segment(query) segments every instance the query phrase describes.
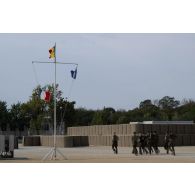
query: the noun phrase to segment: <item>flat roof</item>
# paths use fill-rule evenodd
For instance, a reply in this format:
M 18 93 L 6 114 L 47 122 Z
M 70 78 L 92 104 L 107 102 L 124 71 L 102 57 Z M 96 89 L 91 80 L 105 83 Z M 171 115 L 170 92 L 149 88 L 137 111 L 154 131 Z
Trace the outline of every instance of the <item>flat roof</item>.
M 192 121 L 145 121 L 141 122 L 130 122 L 130 124 L 194 124 L 194 122 Z

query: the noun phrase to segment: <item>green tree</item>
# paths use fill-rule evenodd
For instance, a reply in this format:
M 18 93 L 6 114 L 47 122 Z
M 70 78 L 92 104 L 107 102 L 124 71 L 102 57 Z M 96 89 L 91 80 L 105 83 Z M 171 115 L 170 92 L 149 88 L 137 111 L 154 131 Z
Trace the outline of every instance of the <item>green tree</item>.
M 74 125 L 77 126 L 82 126 L 91 125 L 92 123 L 92 122 L 95 112 L 94 110 L 88 110 L 84 108 L 78 108 L 76 109 L 75 110 L 75 116 Z
M 174 115 L 174 109 L 175 109 L 180 105 L 180 101 L 174 99 L 176 98 L 173 97 L 166 96 L 164 97 L 160 100 L 159 101 L 159 106 L 162 111 L 164 111 L 164 112 L 167 116 L 168 120 L 172 120 L 172 119 Z
M 4 101 L 0 101 L 0 126 L 2 131 L 6 131 L 7 127 L 8 119 L 9 115 L 8 117 L 7 103 Z
M 175 109 L 175 114 L 174 119 L 177 120 L 193 120 L 195 123 L 195 101 L 191 100 L 185 100 L 184 102 L 183 100 L 183 105 L 182 105 L 179 107 Z
M 148 99 L 143 101 L 142 101 L 139 106 L 140 111 L 143 113 L 143 120 L 160 120 L 161 116 L 161 115 L 159 107 L 155 106 L 157 105 L 152 104 L 152 101 Z
M 141 102 L 140 102 L 139 107 L 140 109 L 151 108 L 149 107 L 153 106 L 152 101 L 148 99 L 146 100 L 145 100 Z
M 102 125 L 103 123 L 102 115 L 102 111 L 101 110 L 97 110 L 94 115 L 92 121 L 92 125 Z

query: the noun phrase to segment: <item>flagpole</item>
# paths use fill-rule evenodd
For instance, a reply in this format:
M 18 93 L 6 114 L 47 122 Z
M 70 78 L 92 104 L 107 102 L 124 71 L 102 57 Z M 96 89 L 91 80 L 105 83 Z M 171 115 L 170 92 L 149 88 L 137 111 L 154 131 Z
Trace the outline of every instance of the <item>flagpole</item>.
M 71 62 L 67 63 L 61 62 L 57 62 L 56 57 L 56 42 L 54 48 L 54 61 L 45 62 L 39 61 L 32 61 L 32 65 L 34 63 L 53 63 L 55 64 L 54 71 L 54 89 L 53 93 L 54 109 L 54 114 L 53 133 L 54 138 L 53 139 L 54 143 L 54 147 L 44 156 L 42 160 L 46 160 L 49 156 L 51 153 L 51 160 L 56 160 L 57 154 L 58 152 L 64 159 L 68 159 L 57 149 L 56 144 L 56 137 L 57 131 L 56 133 L 57 126 L 57 122 L 56 117 L 57 119 L 56 113 L 57 107 L 56 109 L 57 105 L 56 107 L 57 102 L 56 97 L 57 97 L 56 82 L 56 76 L 57 74 L 56 69 L 56 65 L 59 64 L 66 64 L 75 65 L 77 68 L 78 64 L 79 63 L 73 63 Z M 50 58 L 53 58 L 52 51 L 50 52 L 49 50 L 50 56 Z
M 56 159 L 56 42 L 55 45 L 55 59 L 54 57 L 55 63 L 55 74 L 54 89 L 54 159 Z

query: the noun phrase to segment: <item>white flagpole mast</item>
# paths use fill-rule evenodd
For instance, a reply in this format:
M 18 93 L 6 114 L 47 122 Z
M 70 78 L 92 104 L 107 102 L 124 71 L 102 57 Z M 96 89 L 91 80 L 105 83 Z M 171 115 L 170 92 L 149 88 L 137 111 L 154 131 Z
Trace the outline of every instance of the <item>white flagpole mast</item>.
M 54 57 L 55 63 L 55 73 L 54 88 L 54 159 L 56 159 L 56 42 L 55 44 L 55 51 L 54 49 L 55 53 L 55 59 Z

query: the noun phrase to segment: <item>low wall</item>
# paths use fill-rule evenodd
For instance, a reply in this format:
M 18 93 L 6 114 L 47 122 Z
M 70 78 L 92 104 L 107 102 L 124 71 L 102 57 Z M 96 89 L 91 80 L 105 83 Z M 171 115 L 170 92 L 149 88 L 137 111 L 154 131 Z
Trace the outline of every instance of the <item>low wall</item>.
M 134 131 L 145 133 L 151 131 L 158 131 L 156 132 L 160 135 L 164 135 L 165 134 L 167 130 L 171 131 L 176 134 L 195 134 L 195 124 L 167 124 L 169 125 L 163 124 L 122 124 L 118 125 L 101 125 L 87 126 L 73 127 L 69 127 L 67 130 L 67 135 L 76 136 L 89 136 L 94 135 L 92 136 L 99 135 L 103 135 L 105 136 L 109 135 L 113 135 L 114 131 L 118 135 L 132 135 Z
M 166 131 L 170 131 L 177 135 L 177 137 L 175 141 L 176 146 L 195 146 L 195 124 L 121 124 L 119 125 L 99 125 L 91 126 L 73 127 L 69 127 L 67 131 L 68 135 L 71 136 L 89 136 L 89 145 L 97 145 L 110 146 L 111 144 L 112 138 L 114 131 L 119 137 L 119 146 L 125 146 L 127 147 L 132 146 L 131 139 L 133 132 L 144 133 L 146 133 L 152 131 L 157 131 L 157 132 L 159 136 L 159 146 L 163 146 L 164 144 L 164 136 L 166 132 Z
M 68 147 L 74 147 L 85 146 L 89 146 L 89 137 L 87 136 L 63 136 L 59 135 L 61 136 L 56 136 L 56 146 L 59 147 L 63 147 L 61 148 Z M 27 136 L 23 137 L 23 145 L 26 146 L 46 146 L 53 147 L 54 145 L 54 136 L 42 135 L 40 136 Z
M 175 146 L 195 146 L 195 124 L 177 124 L 179 125 L 171 124 L 123 124 L 119 125 L 102 125 L 78 127 L 69 127 L 67 133 L 69 135 L 65 136 L 60 135 L 56 136 L 56 147 L 71 147 L 88 146 L 92 145 L 97 146 L 111 146 L 112 142 L 112 138 L 114 131 L 119 137 L 119 143 L 118 143 L 120 147 L 127 147 L 132 146 L 131 138 L 132 139 L 133 132 L 140 132 L 145 133 L 151 131 L 157 131 L 159 138 L 159 146 L 164 146 L 164 136 L 167 130 L 171 131 L 176 134 L 177 137 L 175 141 Z M 53 136 L 45 135 L 39 136 L 27 136 L 23 138 L 23 146 L 48 146 L 52 147 L 54 142 L 53 140 Z
M 22 144 L 23 142 L 23 146 L 40 146 L 40 136 L 24 136 L 23 139 Z

